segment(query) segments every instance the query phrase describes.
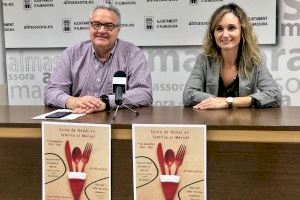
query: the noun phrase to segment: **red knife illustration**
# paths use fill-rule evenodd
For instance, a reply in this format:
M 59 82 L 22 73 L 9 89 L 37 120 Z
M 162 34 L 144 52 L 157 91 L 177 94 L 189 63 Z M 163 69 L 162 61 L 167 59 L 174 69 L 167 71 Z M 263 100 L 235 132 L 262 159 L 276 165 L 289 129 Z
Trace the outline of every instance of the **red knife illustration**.
M 165 175 L 165 167 L 164 162 L 165 164 L 164 159 L 162 145 L 160 142 L 157 147 L 157 156 L 161 170 L 161 174 L 164 175 Z
M 72 161 L 71 150 L 70 145 L 68 139 L 65 144 L 65 153 L 69 168 L 69 171 L 72 172 L 73 170 Z

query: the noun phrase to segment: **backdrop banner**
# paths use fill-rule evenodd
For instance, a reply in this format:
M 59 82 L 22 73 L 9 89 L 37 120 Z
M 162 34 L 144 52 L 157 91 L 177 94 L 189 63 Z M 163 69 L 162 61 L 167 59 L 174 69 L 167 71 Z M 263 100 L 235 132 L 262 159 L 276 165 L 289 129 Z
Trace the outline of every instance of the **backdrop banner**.
M 272 45 L 261 45 L 262 53 L 269 69 L 282 91 L 284 106 L 300 106 L 300 44 L 299 40 L 300 32 L 300 0 L 286 0 L 277 2 L 277 31 L 276 44 Z M 19 48 L 17 49 L 7 49 L 7 71 L 9 102 L 12 105 L 43 105 L 43 97 L 44 87 L 48 80 L 63 49 L 63 48 L 24 49 Z M 201 46 L 197 45 L 187 46 L 143 47 L 151 68 L 153 83 L 154 105 L 159 106 L 182 106 L 182 93 L 186 82 L 194 65 L 196 58 L 201 51 Z M 263 32 L 266 37 L 272 36 L 272 32 Z M 200 33 L 197 33 L 199 42 L 203 39 Z M 248 6 L 254 9 L 259 9 L 261 6 Z M 23 40 L 27 40 L 26 36 L 21 36 Z M 198 5 L 204 1 L 197 1 Z M 62 39 L 69 39 L 63 35 Z M 135 38 L 130 41 L 136 43 Z M 74 44 L 80 40 L 73 40 Z M 260 5 L 266 1 L 260 1 Z M 83 33 L 87 35 L 87 29 Z
M 116 6 L 120 11 L 122 16 L 120 37 L 126 40 L 134 42 L 137 46 L 162 46 L 201 45 L 210 15 L 219 6 L 226 3 L 232 2 L 232 0 L 23 0 L 19 1 L 11 0 L 4 0 L 4 13 L 6 42 L 7 48 L 57 47 L 66 47 L 72 44 L 76 41 L 86 40 L 88 37 L 87 29 L 89 28 L 89 13 L 97 4 L 110 4 Z M 245 9 L 257 33 L 260 44 L 275 44 L 276 40 L 275 29 L 276 31 L 276 0 L 236 0 L 235 2 Z

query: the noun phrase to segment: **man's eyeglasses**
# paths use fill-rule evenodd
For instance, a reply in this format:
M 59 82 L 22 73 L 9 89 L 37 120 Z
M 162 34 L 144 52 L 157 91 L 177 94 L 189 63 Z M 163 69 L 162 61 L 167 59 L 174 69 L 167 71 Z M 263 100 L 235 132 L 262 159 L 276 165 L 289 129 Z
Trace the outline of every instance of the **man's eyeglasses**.
M 121 25 L 112 24 L 114 23 L 109 23 L 103 24 L 95 21 L 91 21 L 90 23 L 92 28 L 95 30 L 98 30 L 103 26 L 106 31 L 111 31 L 115 29 L 117 27 Z

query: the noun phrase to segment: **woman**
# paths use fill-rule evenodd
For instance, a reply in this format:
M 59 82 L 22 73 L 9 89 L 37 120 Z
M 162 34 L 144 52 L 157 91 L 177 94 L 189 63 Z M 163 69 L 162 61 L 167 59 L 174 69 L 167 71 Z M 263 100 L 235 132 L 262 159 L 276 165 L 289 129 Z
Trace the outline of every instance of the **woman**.
M 189 78 L 185 86 L 183 94 L 183 102 L 185 106 L 192 106 L 196 109 L 216 109 L 246 107 L 253 107 L 257 108 L 268 107 L 277 107 L 281 105 L 282 96 L 280 91 L 262 59 L 259 50 L 256 37 L 246 14 L 238 5 L 232 3 L 219 7 L 213 14 L 209 23 L 203 46 L 204 53 L 199 55 Z

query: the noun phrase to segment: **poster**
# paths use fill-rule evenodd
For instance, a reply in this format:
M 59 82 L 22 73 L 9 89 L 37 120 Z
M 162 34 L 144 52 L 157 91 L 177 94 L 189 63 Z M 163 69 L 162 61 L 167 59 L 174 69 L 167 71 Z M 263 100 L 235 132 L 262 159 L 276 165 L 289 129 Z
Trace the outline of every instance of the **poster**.
M 110 200 L 111 196 L 111 181 L 110 177 L 111 171 L 110 163 L 111 133 L 111 129 L 110 125 L 83 124 L 77 123 L 70 123 L 48 122 L 42 122 L 42 136 L 43 152 L 42 156 L 43 172 L 43 200 L 63 200 L 67 199 L 74 200 L 88 200 L 92 199 L 105 200 Z
M 202 200 L 206 200 L 206 125 L 200 125 L 142 125 L 133 124 L 133 141 L 134 197 L 135 200 L 180 200 L 185 199 Z

